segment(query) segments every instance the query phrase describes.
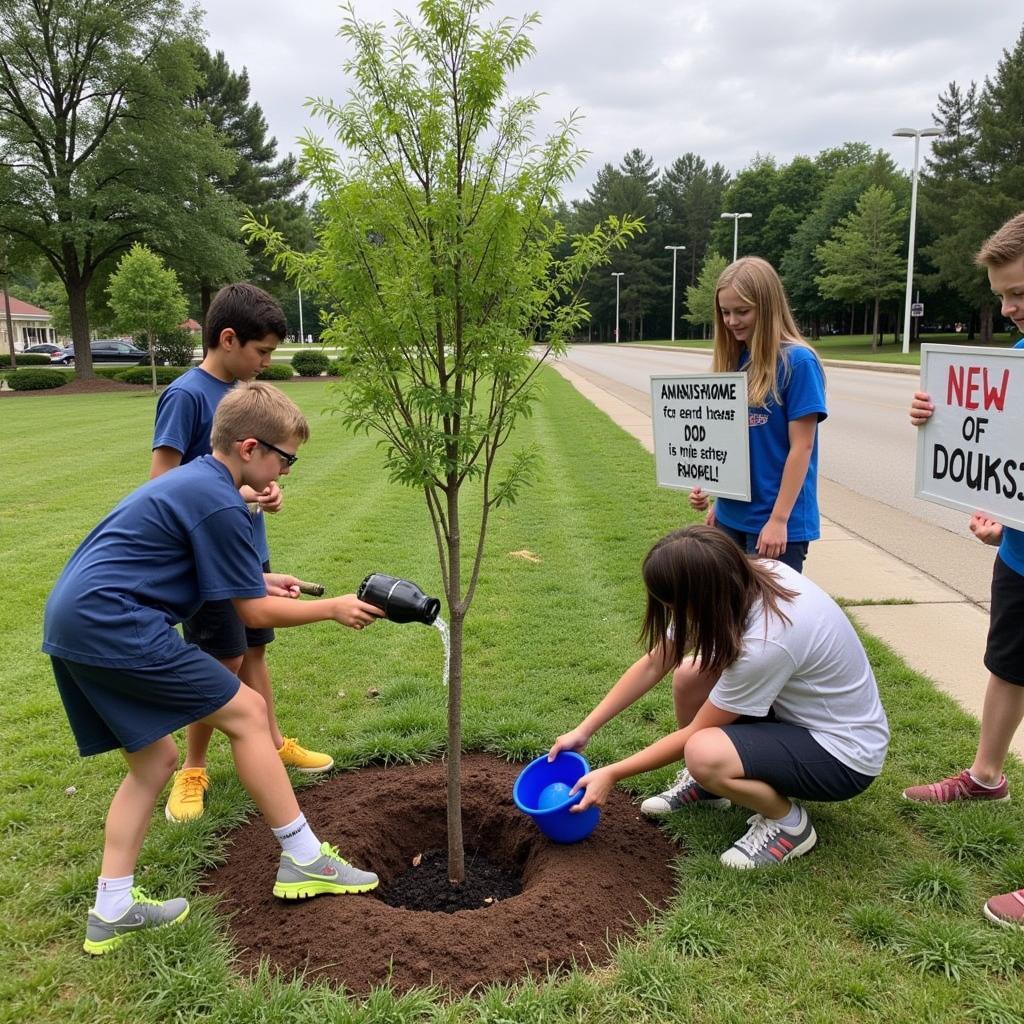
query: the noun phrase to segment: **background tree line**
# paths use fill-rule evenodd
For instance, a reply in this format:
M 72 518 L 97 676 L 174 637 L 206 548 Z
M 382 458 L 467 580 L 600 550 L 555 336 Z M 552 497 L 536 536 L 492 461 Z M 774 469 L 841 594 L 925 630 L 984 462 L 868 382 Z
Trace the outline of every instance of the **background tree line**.
M 733 251 L 733 223 L 721 218 L 722 211 L 751 213 L 740 222 L 738 254 L 763 256 L 781 272 L 797 316 L 812 338 L 827 332 L 874 335 L 877 344 L 885 327 L 894 332 L 902 322 L 911 182 L 887 152 L 854 141 L 785 163 L 759 153 L 736 175 L 689 152 L 659 170 L 641 149 L 630 149 L 618 166 L 604 165 L 584 197 L 560 210 L 570 233 L 590 227 L 612 212 L 643 218 L 647 231 L 616 260 L 611 270 L 620 272 L 621 339 L 667 338 L 671 333 L 672 254 L 665 246 L 686 245 L 677 262 L 676 337 L 705 337 L 713 318 L 713 282 Z M 925 323 L 963 323 L 967 334 L 990 342 L 997 308 L 983 273 L 973 266 L 973 254 L 995 227 L 1024 207 L 1024 31 L 981 87 L 951 82 L 939 98 L 931 120 L 943 133 L 925 156 L 920 174 L 915 285 L 926 305 Z M 585 294 L 593 315 L 588 337 L 595 341 L 614 339 L 615 283 L 607 274 L 589 282 Z
M 249 77 L 203 46 L 199 12 L 173 0 L 0 0 L 0 280 L 54 313 L 57 325 L 73 335 L 78 373 L 90 374 L 89 331 L 114 323 L 107 302 L 107 285 L 119 258 L 139 241 L 161 255 L 186 287 L 191 311 L 200 321 L 214 290 L 226 281 L 247 276 L 280 297 L 291 322 L 298 325 L 297 296 L 257 248 L 246 244 L 239 231 L 247 210 L 300 251 L 311 246 L 317 209 L 306 193 L 294 157 L 280 157 L 259 104 L 251 100 Z M 671 334 L 672 253 L 665 246 L 686 246 L 678 255 L 675 336 L 703 337 L 712 319 L 714 270 L 732 257 L 733 225 L 720 217 L 723 211 L 751 213 L 740 225 L 738 253 L 763 255 L 781 271 L 798 317 L 813 338 L 825 332 L 874 334 L 876 343 L 901 320 L 911 182 L 887 152 L 852 142 L 783 163 L 759 153 L 737 174 L 690 151 L 661 169 L 638 147 L 600 169 L 584 198 L 558 208 L 567 236 L 588 232 L 611 215 L 642 218 L 646 228 L 619 257 L 621 339 L 665 338 Z M 982 85 L 951 82 L 938 98 L 932 121 L 944 132 L 923 159 L 918 220 L 917 281 L 930 323 L 962 323 L 983 342 L 991 340 L 995 304 L 971 256 L 992 228 L 1024 206 L 1024 32 Z M 593 314 L 586 338 L 608 341 L 614 337 L 615 286 L 604 274 L 588 282 L 583 296 Z M 305 330 L 319 334 L 319 309 L 304 305 Z

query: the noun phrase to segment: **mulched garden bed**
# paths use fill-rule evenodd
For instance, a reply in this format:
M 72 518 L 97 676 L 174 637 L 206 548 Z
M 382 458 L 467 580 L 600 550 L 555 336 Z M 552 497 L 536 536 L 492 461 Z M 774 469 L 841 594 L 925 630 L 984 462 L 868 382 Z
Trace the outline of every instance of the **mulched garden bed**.
M 61 395 L 90 393 L 131 391 L 136 392 L 147 389 L 151 390 L 151 384 L 131 384 L 99 377 L 82 380 L 77 378 L 57 388 L 23 391 L 18 391 L 8 388 L 0 389 L 0 397 Z
M 377 871 L 383 883 L 376 893 L 354 896 L 322 896 L 294 903 L 271 896 L 279 850 L 269 830 L 257 819 L 236 831 L 225 864 L 209 873 L 203 888 L 219 896 L 226 926 L 239 954 L 238 966 L 248 973 L 264 958 L 283 973 L 303 972 L 312 980 L 327 979 L 360 995 L 383 983 L 399 991 L 435 984 L 457 995 L 489 982 L 515 982 L 529 975 L 539 977 L 571 962 L 599 966 L 611 960 L 608 943 L 629 932 L 669 901 L 677 883 L 672 865 L 681 852 L 657 826 L 641 818 L 637 806 L 622 792 L 614 792 L 594 833 L 581 843 L 561 847 L 548 841 L 512 803 L 511 790 L 520 768 L 483 753 L 463 758 L 463 810 L 468 880 L 473 883 L 474 857 L 484 857 L 500 870 L 502 884 L 519 876 L 522 892 L 504 896 L 496 881 L 484 879 L 477 895 L 479 908 L 452 912 L 413 910 L 388 905 L 381 896 L 400 883 L 435 907 L 447 872 L 428 874 L 431 863 L 443 865 L 446 846 L 444 763 L 367 769 L 342 773 L 300 792 L 301 806 L 320 837 L 335 843 L 355 865 Z

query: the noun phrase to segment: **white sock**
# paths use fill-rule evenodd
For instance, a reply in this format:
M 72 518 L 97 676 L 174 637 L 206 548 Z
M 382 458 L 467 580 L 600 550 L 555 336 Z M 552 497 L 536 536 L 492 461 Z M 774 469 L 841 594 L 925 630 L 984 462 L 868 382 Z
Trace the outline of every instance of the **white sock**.
M 97 886 L 97 891 L 94 909 L 98 915 L 107 921 L 114 921 L 122 917 L 133 903 L 131 892 L 134 882 L 134 874 L 118 878 L 107 878 L 99 876 Z
M 284 826 L 272 829 L 274 835 L 280 844 L 283 852 L 287 853 L 299 864 L 309 864 L 320 856 L 321 843 L 313 832 L 304 815 L 300 813 L 294 821 Z
M 986 783 L 977 778 L 973 773 L 969 772 L 970 779 L 979 786 L 985 789 L 993 789 L 997 788 L 1001 785 L 1002 781 L 1001 777 L 993 784 Z
M 788 828 L 794 828 L 800 824 L 801 818 L 801 807 L 795 803 L 791 803 L 790 809 L 787 814 L 780 818 L 772 819 L 776 823 Z

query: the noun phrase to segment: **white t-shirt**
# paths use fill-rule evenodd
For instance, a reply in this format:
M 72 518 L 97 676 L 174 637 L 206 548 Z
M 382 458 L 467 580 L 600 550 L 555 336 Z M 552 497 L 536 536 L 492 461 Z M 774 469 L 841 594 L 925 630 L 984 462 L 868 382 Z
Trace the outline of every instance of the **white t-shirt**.
M 880 774 L 889 742 L 887 719 L 879 699 L 876 682 L 862 646 L 850 622 L 833 600 L 812 581 L 781 563 L 771 563 L 784 588 L 798 592 L 792 602 L 780 601 L 779 608 L 790 620 L 789 624 L 772 614 L 766 621 L 764 605 L 754 605 L 743 632 L 741 657 L 723 672 L 708 698 L 716 708 L 742 715 L 765 716 L 773 707 L 777 720 L 807 728 L 816 742 L 850 769 L 872 777 Z

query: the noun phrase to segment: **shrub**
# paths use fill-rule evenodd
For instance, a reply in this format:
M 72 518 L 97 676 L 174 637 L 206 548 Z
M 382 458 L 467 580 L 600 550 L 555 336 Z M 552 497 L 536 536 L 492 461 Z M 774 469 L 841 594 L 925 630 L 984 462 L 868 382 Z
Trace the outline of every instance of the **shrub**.
M 351 369 L 351 364 L 347 361 L 341 358 L 330 361 L 326 374 L 331 377 L 340 377 L 345 375 Z
M 292 368 L 290 366 L 279 364 L 272 364 L 257 374 L 256 380 L 289 380 L 294 376 Z
M 327 355 L 320 351 L 299 351 L 292 357 L 291 364 L 295 372 L 302 376 L 317 376 L 328 370 L 331 362 Z
M 47 369 L 28 368 L 23 370 L 19 369 L 7 375 L 8 384 L 13 390 L 22 391 L 53 389 L 64 385 L 69 378 L 67 374 Z
M 183 366 L 188 367 L 192 363 L 196 346 L 196 339 L 190 331 L 180 327 L 176 327 L 169 331 L 158 334 L 155 340 L 155 358 L 158 365 L 163 364 L 179 367 Z M 136 347 L 148 352 L 148 340 L 144 334 L 136 337 L 135 341 Z
M 93 364 L 93 372 L 96 377 L 111 380 L 118 379 L 120 375 L 127 369 L 122 365 L 108 366 L 101 366 Z
M 41 366 L 46 366 L 50 365 L 50 360 L 47 355 L 39 353 L 16 353 L 16 359 L 18 367 Z M 0 355 L 0 367 L 10 367 L 11 363 L 10 353 L 4 353 Z
M 115 375 L 114 379 L 131 384 L 150 384 L 152 380 L 152 369 L 148 366 L 137 366 L 126 370 L 122 369 Z M 156 366 L 156 383 L 164 386 L 187 372 L 188 367 L 174 366 Z

